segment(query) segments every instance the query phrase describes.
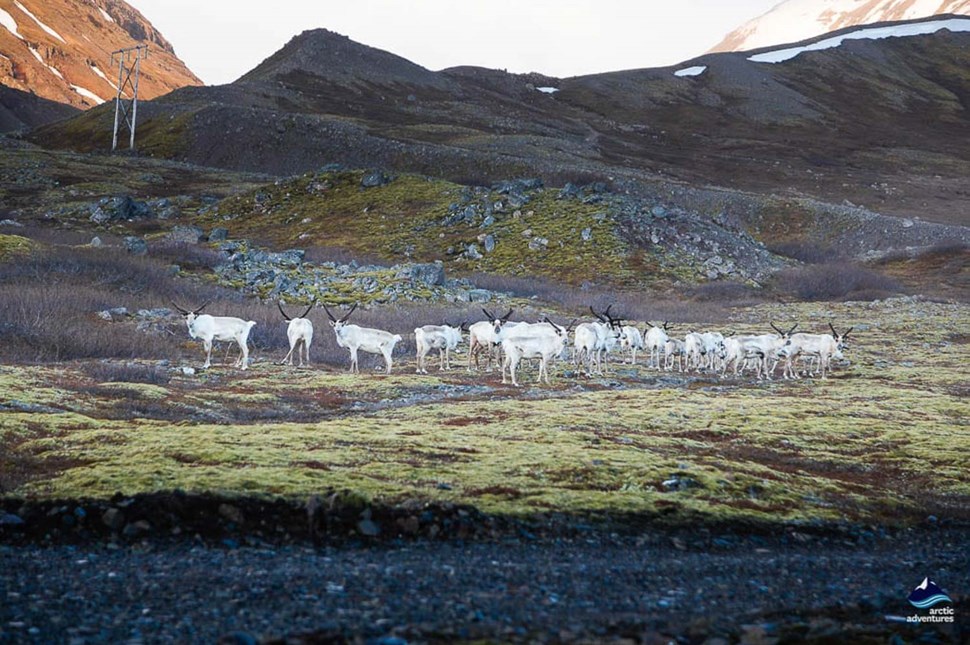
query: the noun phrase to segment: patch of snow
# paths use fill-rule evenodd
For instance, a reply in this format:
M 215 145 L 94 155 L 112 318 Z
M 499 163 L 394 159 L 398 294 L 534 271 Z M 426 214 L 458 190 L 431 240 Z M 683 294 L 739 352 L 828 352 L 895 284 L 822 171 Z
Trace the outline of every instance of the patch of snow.
M 551 87 L 537 87 L 536 90 L 540 92 L 548 94 L 552 94 L 559 91 L 559 88 Z
M 116 92 L 118 88 L 93 62 L 90 65 L 94 73 L 100 77 L 112 87 Z
M 808 45 L 765 52 L 748 57 L 748 61 L 767 63 L 777 63 L 789 60 L 807 51 L 817 51 L 837 47 L 847 40 L 870 39 L 879 39 L 930 34 L 946 28 L 953 32 L 970 32 L 970 19 L 957 18 L 883 27 L 865 28 L 815 42 Z
M 111 15 L 106 12 L 103 8 L 99 7 L 98 8 L 99 10 L 102 15 L 107 21 L 111 22 L 115 22 Z
M 69 86 L 76 92 L 82 96 L 89 99 L 94 100 L 96 105 L 99 105 L 105 102 L 104 100 L 94 93 L 82 87 L 72 84 Z
M 66 41 L 54 30 L 41 21 L 32 13 L 21 4 L 18 0 L 14 0 L 14 4 L 23 12 L 35 21 L 40 28 L 50 35 L 56 38 L 66 45 Z
M 38 50 L 32 47 L 28 46 L 28 48 L 32 55 L 45 67 L 50 71 L 57 76 L 62 79 L 64 78 L 62 74 L 57 69 L 50 65 L 45 61 L 41 55 Z
M 13 34 L 13 35 L 19 39 L 24 40 L 23 36 L 18 31 L 18 26 L 14 18 L 9 13 L 2 9 L 0 9 L 0 24 Z
M 707 66 L 694 66 L 682 69 L 681 69 L 674 72 L 674 76 L 681 77 L 697 76 L 701 74 L 707 70 Z

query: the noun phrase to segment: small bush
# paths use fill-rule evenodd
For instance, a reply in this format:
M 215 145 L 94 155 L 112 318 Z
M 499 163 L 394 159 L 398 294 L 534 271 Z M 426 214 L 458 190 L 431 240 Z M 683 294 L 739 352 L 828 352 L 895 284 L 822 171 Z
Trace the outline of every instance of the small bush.
M 783 297 L 809 301 L 867 299 L 879 299 L 903 291 L 899 282 L 885 275 L 848 263 L 833 263 L 806 266 L 786 269 L 776 274 L 772 282 L 772 289 Z

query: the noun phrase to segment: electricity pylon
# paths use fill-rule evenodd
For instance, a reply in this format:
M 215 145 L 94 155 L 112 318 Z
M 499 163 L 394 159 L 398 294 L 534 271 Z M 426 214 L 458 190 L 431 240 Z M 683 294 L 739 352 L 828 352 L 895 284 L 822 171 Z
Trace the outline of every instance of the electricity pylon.
M 130 134 L 129 148 L 134 150 L 140 64 L 141 60 L 148 57 L 148 45 L 146 44 L 117 50 L 111 53 L 113 66 L 117 55 L 119 68 L 112 146 L 113 151 L 117 149 L 118 141 L 118 133 L 120 121 L 126 126 Z M 123 93 L 126 87 L 130 88 L 131 100 L 127 101 L 123 97 Z

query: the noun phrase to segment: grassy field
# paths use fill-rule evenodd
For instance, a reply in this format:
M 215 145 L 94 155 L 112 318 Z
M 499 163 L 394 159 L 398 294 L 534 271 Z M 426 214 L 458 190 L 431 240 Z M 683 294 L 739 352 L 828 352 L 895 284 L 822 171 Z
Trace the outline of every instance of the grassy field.
M 353 377 L 330 366 L 298 370 L 273 364 L 283 356 L 261 356 L 247 373 L 221 366 L 190 376 L 174 375 L 150 362 L 85 361 L 49 365 L 0 365 L 0 496 L 37 499 L 92 498 L 176 489 L 244 496 L 303 498 L 328 488 L 353 490 L 374 503 L 393 504 L 409 500 L 471 503 L 486 512 L 519 516 L 552 511 L 583 516 L 632 513 L 678 522 L 742 519 L 775 522 L 844 520 L 897 525 L 935 514 L 937 518 L 970 518 L 970 447 L 969 306 L 901 298 L 872 303 L 769 305 L 734 310 L 721 330 L 763 330 L 767 320 L 801 322 L 802 328 L 821 332 L 832 319 L 839 328 L 855 325 L 848 366 L 839 367 L 831 379 L 769 382 L 664 373 L 617 363 L 608 378 L 592 381 L 555 369 L 552 387 L 503 387 L 497 374 L 468 374 L 462 369 L 426 376 L 413 375 L 413 357 L 399 357 L 392 377 L 368 373 Z M 202 350 L 187 343 L 180 364 L 199 366 Z M 334 343 L 325 329 L 318 343 Z

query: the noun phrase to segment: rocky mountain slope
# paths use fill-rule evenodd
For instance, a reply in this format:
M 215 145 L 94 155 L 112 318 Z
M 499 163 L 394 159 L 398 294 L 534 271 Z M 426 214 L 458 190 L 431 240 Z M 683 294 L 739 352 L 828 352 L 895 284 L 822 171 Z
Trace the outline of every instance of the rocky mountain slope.
M 200 85 L 201 81 L 178 59 L 170 43 L 137 11 L 122 0 L 0 0 L 0 84 L 82 109 L 90 108 L 114 97 L 117 91 L 118 69 L 111 61 L 111 51 L 142 44 L 149 44 L 150 56 L 143 61 L 139 83 L 139 97 L 150 99 L 187 85 Z M 22 121 L 29 124 L 34 117 L 26 116 Z
M 8 132 L 28 129 L 75 115 L 79 110 L 69 105 L 42 98 L 35 94 L 0 85 L 0 132 Z
M 764 14 L 742 25 L 725 36 L 710 52 L 744 51 L 799 41 L 853 26 L 892 21 L 910 20 L 943 14 L 970 15 L 970 1 L 966 0 L 788 0 L 778 4 Z
M 138 146 L 142 153 L 212 166 L 285 175 L 306 172 L 336 160 L 349 166 L 417 172 L 461 182 L 485 184 L 512 177 L 540 175 L 550 186 L 603 180 L 621 187 L 655 181 L 697 186 L 709 185 L 862 207 L 887 214 L 965 225 L 970 198 L 964 179 L 970 172 L 970 154 L 960 142 L 970 126 L 965 106 L 970 94 L 970 34 L 945 30 L 911 37 L 848 41 L 839 47 L 806 53 L 777 64 L 756 62 L 739 53 L 709 54 L 674 68 L 636 70 L 563 79 L 464 67 L 434 72 L 325 30 L 306 31 L 236 83 L 218 87 L 187 87 L 141 106 Z M 58 126 L 37 131 L 31 138 L 40 144 L 83 151 L 105 149 L 113 115 L 105 105 Z

